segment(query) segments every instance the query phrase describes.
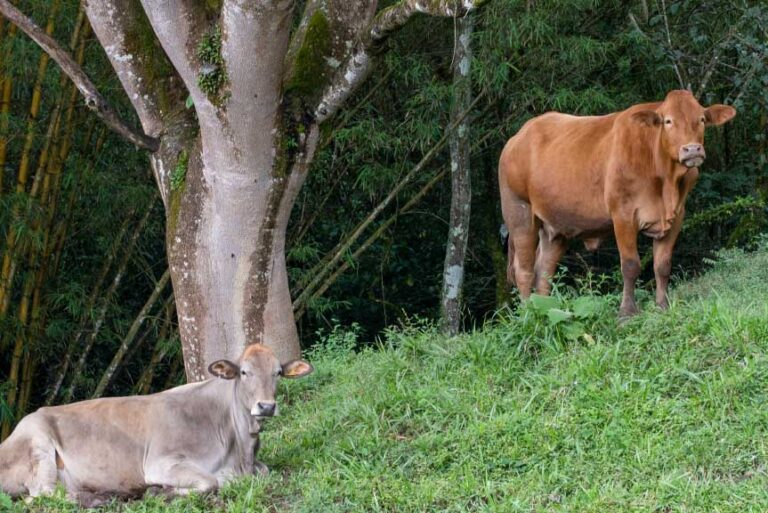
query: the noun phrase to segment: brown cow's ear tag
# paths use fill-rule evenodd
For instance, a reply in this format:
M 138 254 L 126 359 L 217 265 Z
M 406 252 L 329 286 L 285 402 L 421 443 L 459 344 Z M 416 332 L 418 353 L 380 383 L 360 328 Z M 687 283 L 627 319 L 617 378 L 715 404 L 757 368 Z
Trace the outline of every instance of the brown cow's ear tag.
M 631 116 L 634 121 L 644 124 L 650 127 L 657 126 L 661 124 L 663 120 L 661 116 L 657 112 L 650 110 L 644 110 L 635 113 Z
M 239 367 L 235 364 L 227 360 L 218 360 L 210 365 L 208 369 L 211 374 L 217 377 L 225 379 L 233 379 L 239 375 Z
M 736 111 L 733 107 L 720 104 L 709 106 L 705 111 L 705 117 L 707 124 L 713 125 L 717 126 L 726 123 L 735 117 Z
M 282 365 L 282 376 L 290 379 L 303 377 L 313 372 L 313 366 L 304 360 L 295 360 Z

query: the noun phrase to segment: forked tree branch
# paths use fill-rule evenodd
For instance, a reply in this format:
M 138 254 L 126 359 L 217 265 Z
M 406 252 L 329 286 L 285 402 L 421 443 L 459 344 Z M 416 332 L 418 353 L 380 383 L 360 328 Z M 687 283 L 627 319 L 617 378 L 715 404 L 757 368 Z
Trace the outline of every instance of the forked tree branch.
M 0 0 L 0 13 L 24 32 L 44 50 L 60 67 L 76 86 L 85 99 L 85 103 L 111 130 L 120 135 L 138 147 L 154 152 L 159 148 L 159 140 L 130 127 L 123 121 L 100 93 L 81 68 L 69 54 L 61 48 L 57 42 L 49 36 L 29 18 L 22 13 L 7 0 Z
M 366 78 L 371 68 L 371 53 L 386 40 L 388 36 L 409 21 L 413 15 L 421 13 L 433 16 L 451 17 L 463 15 L 487 2 L 487 0 L 402 0 L 376 14 L 369 27 L 352 49 L 346 62 L 338 71 L 324 92 L 316 110 L 315 117 L 319 123 L 333 116 Z

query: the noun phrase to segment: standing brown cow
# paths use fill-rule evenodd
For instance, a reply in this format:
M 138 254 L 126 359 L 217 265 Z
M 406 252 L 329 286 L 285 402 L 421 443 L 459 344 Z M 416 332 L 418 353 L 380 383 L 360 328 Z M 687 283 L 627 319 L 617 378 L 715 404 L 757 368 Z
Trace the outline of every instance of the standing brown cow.
M 698 178 L 698 168 L 705 160 L 703 141 L 706 126 L 724 124 L 736 115 L 735 109 L 724 104 L 703 108 L 689 91 L 677 90 L 669 93 L 663 102 L 635 105 L 623 111 L 602 116 L 580 117 L 552 112 L 530 120 L 507 142 L 500 157 L 499 180 L 503 216 L 509 232 L 507 278 L 516 284 L 522 298 L 527 298 L 534 287 L 538 293 L 549 294 L 549 280 L 566 248 L 567 239 L 581 238 L 589 250 L 596 250 L 603 238 L 613 230 L 620 254 L 624 285 L 620 316 L 630 316 L 638 312 L 634 296 L 635 282 L 641 270 L 637 247 L 637 233 L 641 232 L 653 239 L 654 270 L 656 281 L 656 304 L 666 309 L 672 251 L 683 221 L 685 199 Z

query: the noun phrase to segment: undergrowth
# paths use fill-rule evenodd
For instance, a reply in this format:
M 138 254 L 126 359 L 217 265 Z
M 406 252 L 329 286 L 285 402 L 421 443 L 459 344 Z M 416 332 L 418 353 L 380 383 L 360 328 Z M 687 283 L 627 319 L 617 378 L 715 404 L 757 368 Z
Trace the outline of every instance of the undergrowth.
M 110 506 L 104 510 L 131 512 L 275 511 L 298 512 L 418 512 L 431 511 L 546 512 L 755 512 L 768 510 L 768 320 L 768 250 L 748 254 L 738 251 L 723 253 L 708 274 L 675 288 L 669 311 L 661 313 L 646 299 L 642 314 L 623 324 L 616 321 L 618 297 L 570 293 L 534 299 L 518 309 L 501 311 L 484 328 L 449 340 L 428 323 L 417 321 L 387 333 L 377 347 L 356 351 L 356 332 L 338 329 L 325 335 L 326 343 L 309 354 L 317 372 L 307 379 L 281 384 L 281 415 L 263 431 L 261 459 L 272 469 L 269 478 L 244 478 L 225 487 L 217 496 L 180 498 L 168 503 L 156 498 Z M 38 500 L 31 506 L 33 511 L 75 511 L 62 497 Z

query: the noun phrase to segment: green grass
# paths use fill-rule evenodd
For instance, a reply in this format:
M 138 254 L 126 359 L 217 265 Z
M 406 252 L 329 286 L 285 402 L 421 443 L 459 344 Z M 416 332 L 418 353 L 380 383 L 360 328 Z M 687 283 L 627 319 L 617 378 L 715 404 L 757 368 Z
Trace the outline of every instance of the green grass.
M 356 353 L 348 349 L 355 335 L 338 331 L 329 335 L 327 346 L 310 355 L 317 372 L 306 380 L 281 384 L 282 415 L 263 432 L 261 459 L 273 470 L 269 478 L 248 478 L 228 486 L 216 497 L 191 497 L 166 503 L 156 498 L 113 506 L 110 511 L 140 512 L 267 511 L 304 512 L 412 512 L 435 511 L 544 512 L 768 512 L 768 250 L 751 253 L 727 252 L 708 274 L 677 287 L 669 312 L 660 312 L 645 300 L 644 313 L 622 325 L 616 323 L 617 298 L 598 296 L 585 301 L 560 296 L 554 304 L 541 299 L 518 310 L 503 312 L 482 330 L 448 341 L 428 326 L 412 326 L 389 333 L 381 347 Z M 36 501 L 33 511 L 74 511 L 59 498 Z

